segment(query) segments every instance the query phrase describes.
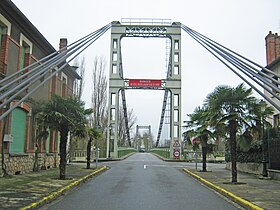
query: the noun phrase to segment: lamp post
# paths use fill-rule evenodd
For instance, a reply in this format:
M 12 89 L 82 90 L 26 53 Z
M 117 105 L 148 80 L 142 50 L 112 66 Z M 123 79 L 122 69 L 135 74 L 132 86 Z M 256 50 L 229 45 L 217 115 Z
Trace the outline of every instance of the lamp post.
M 262 113 L 262 157 L 263 155 L 262 159 L 262 163 L 263 167 L 262 174 L 263 177 L 267 177 L 268 176 L 267 169 L 267 163 L 265 151 L 266 145 L 264 133 L 265 132 L 264 123 L 265 121 L 264 114 L 263 114 L 265 110 L 265 103 L 263 107 L 262 105 L 262 111 L 261 109 Z
M 109 127 L 109 145 L 108 152 L 109 152 L 108 157 L 110 160 L 111 156 L 110 154 L 111 152 L 111 142 L 112 128 L 112 124 L 110 124 Z

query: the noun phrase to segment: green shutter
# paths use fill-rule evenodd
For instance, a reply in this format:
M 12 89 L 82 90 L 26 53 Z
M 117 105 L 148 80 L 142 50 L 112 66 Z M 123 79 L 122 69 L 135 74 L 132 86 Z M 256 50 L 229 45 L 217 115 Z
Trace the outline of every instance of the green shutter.
M 25 54 L 26 49 L 23 45 L 22 48 L 22 50 L 20 62 L 20 69 L 23 69 L 24 68 Z
M 13 142 L 10 145 L 10 152 L 13 153 L 24 153 L 24 148 L 26 132 L 26 120 L 27 114 L 24 110 L 20 108 L 16 108 L 12 113 L 11 132 L 14 138 Z

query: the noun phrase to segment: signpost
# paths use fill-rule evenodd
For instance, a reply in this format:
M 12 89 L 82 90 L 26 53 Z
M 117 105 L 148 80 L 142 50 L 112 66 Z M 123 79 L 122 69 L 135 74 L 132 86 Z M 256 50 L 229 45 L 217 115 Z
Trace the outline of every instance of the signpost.
M 181 147 L 180 149 L 181 146 L 178 140 L 175 140 L 173 144 L 173 157 L 176 159 L 180 159 L 180 153 Z

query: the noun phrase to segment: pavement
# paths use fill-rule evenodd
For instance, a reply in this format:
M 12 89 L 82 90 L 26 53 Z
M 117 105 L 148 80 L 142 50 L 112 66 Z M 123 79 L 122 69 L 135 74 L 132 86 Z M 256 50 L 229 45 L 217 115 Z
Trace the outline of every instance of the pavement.
M 99 166 L 95 169 L 95 164 L 93 164 L 91 169 L 86 169 L 86 163 L 79 163 L 75 164 L 67 165 L 66 174 L 66 180 L 59 180 L 59 168 L 54 168 L 37 172 L 19 175 L 15 175 L 6 178 L 2 177 L 0 179 L 0 209 L 10 209 L 8 210 L 20 209 L 24 210 L 37 208 L 49 202 L 50 202 L 66 193 L 74 187 L 106 170 L 108 168 L 103 166 Z
M 193 177 L 203 184 L 222 194 L 232 200 L 238 203 L 247 209 L 263 209 L 280 210 L 280 181 L 268 179 L 263 179 L 258 175 L 249 174 L 243 173 L 238 172 L 238 184 L 231 184 L 231 170 L 229 170 L 224 167 L 219 166 L 219 164 L 209 164 L 207 168 L 208 172 L 204 172 L 198 171 L 202 168 L 200 166 L 197 171 L 194 166 L 189 166 L 183 169 L 184 172 Z
M 96 169 L 93 164 L 92 169 L 85 169 L 85 163 L 76 163 L 67 166 L 67 180 L 59 180 L 58 177 L 59 172 L 58 168 L 45 170 L 38 173 L 34 173 L 19 175 L 15 175 L 11 178 L 0 178 L 0 209 L 35 209 L 44 204 L 50 202 L 58 197 L 63 195 L 74 187 L 87 180 L 92 178 L 108 168 L 100 166 Z M 200 172 L 199 169 L 201 169 L 200 164 L 197 171 L 194 164 L 186 164 L 186 166 L 183 170 L 187 175 L 191 176 L 199 182 L 216 191 L 224 195 L 238 203 L 247 209 L 280 209 L 280 181 L 265 179 L 261 179 L 256 175 L 242 173 L 238 173 L 238 184 L 230 184 L 231 178 L 231 171 L 226 169 L 223 164 L 208 164 L 207 168 L 208 172 Z

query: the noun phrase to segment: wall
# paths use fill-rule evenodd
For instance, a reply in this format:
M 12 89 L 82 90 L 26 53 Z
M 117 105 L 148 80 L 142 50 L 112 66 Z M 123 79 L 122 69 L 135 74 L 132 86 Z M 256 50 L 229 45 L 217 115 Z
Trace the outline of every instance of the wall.
M 253 174 L 260 175 L 262 172 L 262 164 L 260 163 L 237 163 L 237 170 L 240 172 L 248 173 Z M 231 163 L 229 162 L 226 163 L 226 168 L 229 169 L 231 169 Z
M 8 174 L 13 175 L 17 173 L 20 174 L 29 173 L 33 171 L 34 163 L 35 159 L 34 157 L 34 153 L 27 153 L 29 154 L 18 155 L 14 155 L 6 154 L 5 157 L 5 161 L 6 167 Z M 39 166 L 40 170 L 43 165 L 46 169 L 56 167 L 60 166 L 59 165 L 59 156 L 55 157 L 55 155 L 53 154 L 47 154 L 41 153 L 38 158 Z M 0 176 L 2 176 L 2 166 L 0 169 Z M 56 160 L 56 166 L 55 163 L 55 158 Z

